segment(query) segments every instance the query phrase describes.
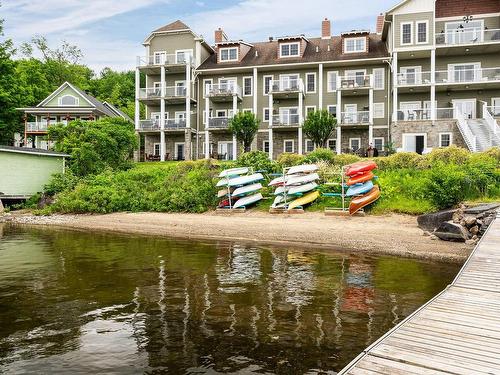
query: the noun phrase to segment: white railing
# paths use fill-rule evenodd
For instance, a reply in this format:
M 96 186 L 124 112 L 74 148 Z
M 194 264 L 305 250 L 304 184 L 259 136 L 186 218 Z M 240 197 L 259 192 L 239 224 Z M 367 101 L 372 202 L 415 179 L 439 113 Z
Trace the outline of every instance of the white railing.
M 209 123 L 208 127 L 211 128 L 220 129 L 224 129 L 228 128 L 231 117 L 212 117 L 210 118 L 209 119 Z
M 406 72 L 397 74 L 397 84 L 402 87 L 406 86 L 425 85 L 429 85 L 431 82 L 431 72 Z
M 26 125 L 26 130 L 29 132 L 38 132 L 43 131 L 43 132 L 47 131 L 49 124 L 51 124 L 57 123 L 56 120 L 55 122 L 51 122 L 48 124 L 47 122 L 27 122 Z
M 162 97 L 162 90 L 159 86 L 155 88 L 140 88 L 139 91 L 139 99 L 158 99 Z
M 140 120 L 139 123 L 139 129 L 142 130 L 160 130 L 160 121 L 155 119 L 149 119 L 145 120 Z
M 337 89 L 352 89 L 365 88 L 369 88 L 373 87 L 373 82 L 372 75 L 353 75 L 339 76 L 337 79 Z
M 341 112 L 341 123 L 342 125 L 347 124 L 369 124 L 370 120 L 369 111 L 360 111 L 356 112 Z
M 441 46 L 452 46 L 461 45 L 476 44 L 491 43 L 500 42 L 500 29 L 488 29 L 488 30 L 481 28 L 468 28 L 463 29 L 458 29 L 436 34 L 436 45 Z
M 303 92 L 304 88 L 302 79 L 293 77 L 291 78 L 281 78 L 278 80 L 271 80 L 270 85 L 270 90 L 269 88 L 270 93 L 296 92 Z
M 300 121 L 299 115 L 297 114 L 289 114 L 281 113 L 283 114 L 273 115 L 272 118 L 272 125 L 275 126 L 288 126 L 293 125 L 291 126 L 299 125 Z
M 139 125 L 139 129 L 142 130 L 158 131 L 161 130 L 161 125 L 159 119 L 148 119 L 146 120 L 140 120 Z M 173 119 L 165 119 L 165 130 L 173 129 L 177 129 L 186 127 L 186 120 L 182 118 L 177 118 Z
M 458 127 L 461 134 L 470 151 L 472 152 L 476 152 L 477 148 L 476 140 L 476 136 L 472 132 L 468 125 L 467 121 L 463 113 L 459 107 L 455 107 L 454 113 L 455 111 L 454 117 L 456 118 Z
M 452 69 L 440 71 L 436 71 L 436 84 L 445 83 L 447 84 L 452 83 L 472 83 L 495 82 L 500 82 L 500 67 L 496 67 L 494 68 L 483 68 L 461 69 Z
M 436 117 L 435 115 L 436 120 L 445 120 L 454 119 L 455 117 L 454 108 L 448 107 L 450 108 L 437 108 L 436 111 Z
M 207 85 L 207 90 L 206 95 L 210 97 L 223 96 L 231 96 L 236 95 L 241 97 L 242 90 L 240 86 L 232 82 L 227 83 L 213 84 Z
M 432 114 L 430 109 L 411 109 L 403 110 L 401 109 L 397 111 L 397 121 L 424 121 L 432 119 L 431 114 Z M 436 108 L 435 113 L 435 119 L 437 120 L 454 119 L 454 112 L 453 108 Z
M 498 132 L 498 125 L 496 119 L 495 119 L 490 111 L 492 108 L 487 106 L 487 104 L 483 104 L 483 118 L 486 122 L 492 133 L 496 135 Z
M 137 64 L 139 67 L 150 66 L 175 65 L 185 65 L 189 63 L 192 63 L 193 59 L 192 55 L 187 53 L 180 53 L 176 54 L 157 54 L 149 56 L 137 56 Z
M 162 91 L 161 87 L 156 87 L 152 88 L 139 88 L 139 99 L 157 99 L 162 98 Z M 174 97 L 181 98 L 186 96 L 187 91 L 185 86 L 166 86 L 164 96 L 166 98 L 170 98 Z
M 165 89 L 165 97 L 185 97 L 187 92 L 187 90 L 185 86 L 167 86 Z

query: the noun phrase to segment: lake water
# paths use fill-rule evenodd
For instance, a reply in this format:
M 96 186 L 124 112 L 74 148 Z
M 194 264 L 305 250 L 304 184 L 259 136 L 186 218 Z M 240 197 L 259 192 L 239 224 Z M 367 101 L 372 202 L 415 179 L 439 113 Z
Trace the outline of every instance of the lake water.
M 257 373 L 304 374 L 335 373 L 375 340 L 446 286 L 458 271 L 459 265 L 309 249 L 260 247 L 224 242 L 194 242 L 145 237 L 0 226 L 0 374 L 70 374 L 91 373 L 108 374 L 167 373 L 178 374 Z

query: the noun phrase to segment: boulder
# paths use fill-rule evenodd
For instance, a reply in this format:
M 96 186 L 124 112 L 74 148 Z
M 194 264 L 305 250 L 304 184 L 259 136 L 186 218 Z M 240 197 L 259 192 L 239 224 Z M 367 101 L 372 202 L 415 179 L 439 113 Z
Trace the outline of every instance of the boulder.
M 476 225 L 472 227 L 469 230 L 469 232 L 473 235 L 477 235 L 479 232 L 479 227 Z
M 464 242 L 470 238 L 468 231 L 462 226 L 458 224 L 457 224 L 450 221 L 441 223 L 433 234 L 442 240 L 451 241 Z
M 476 220 L 475 216 L 471 216 L 469 215 L 464 217 L 465 226 L 467 226 L 469 228 L 475 225 L 476 224 Z
M 488 204 L 483 204 L 476 206 L 465 208 L 463 211 L 465 215 L 475 215 L 475 216 L 486 212 L 489 211 L 495 210 L 500 207 L 500 204 L 496 203 L 492 203 Z
M 419 227 L 424 230 L 432 232 L 433 231 L 440 226 L 441 223 L 446 222 L 452 220 L 454 213 L 458 210 L 452 209 L 447 210 L 439 211 L 438 212 L 421 215 L 417 217 L 417 222 Z

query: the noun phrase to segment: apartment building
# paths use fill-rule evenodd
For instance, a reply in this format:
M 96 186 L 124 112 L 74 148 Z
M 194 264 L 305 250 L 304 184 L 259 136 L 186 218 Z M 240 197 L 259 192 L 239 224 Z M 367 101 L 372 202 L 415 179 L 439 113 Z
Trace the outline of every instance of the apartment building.
M 156 157 L 162 160 L 206 158 L 234 159 L 241 150 L 228 130 L 229 120 L 239 111 L 251 111 L 260 119 L 260 127 L 251 149 L 267 152 L 272 159 L 285 152 L 304 154 L 313 150 L 315 146 L 302 131 L 302 124 L 309 111 L 325 108 L 337 118 L 338 125 L 327 146 L 338 153 L 363 152 L 370 143 L 382 151 L 389 140 L 399 150 L 423 153 L 435 148 L 455 144 L 477 151 L 500 143 L 496 116 L 500 115 L 500 1 L 405 0 L 378 16 L 376 33 L 365 30 L 353 30 L 332 36 L 330 20 L 324 19 L 318 26 L 321 36 L 290 35 L 270 38 L 266 41 L 252 42 L 229 38 L 220 27 L 214 33 L 214 44 L 210 45 L 180 20 L 153 31 L 144 43 L 146 50 L 145 57 L 138 57 L 136 73 L 136 130 L 143 135 L 141 149 L 144 158 Z M 139 103 L 146 104 L 145 118 L 140 118 Z M 140 73 L 146 74 L 146 87 L 140 87 Z

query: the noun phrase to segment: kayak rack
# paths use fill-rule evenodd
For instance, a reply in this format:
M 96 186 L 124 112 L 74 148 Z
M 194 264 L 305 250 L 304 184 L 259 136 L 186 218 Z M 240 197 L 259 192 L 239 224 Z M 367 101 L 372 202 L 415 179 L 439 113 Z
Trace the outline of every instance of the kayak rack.
M 342 166 L 339 171 L 333 174 L 341 175 L 341 182 L 326 182 L 325 185 L 334 186 L 341 186 L 341 193 L 322 193 L 322 196 L 329 197 L 342 197 L 342 207 L 325 207 L 324 212 L 325 216 L 365 216 L 365 213 L 363 209 L 361 209 L 353 215 L 349 215 L 348 204 L 346 208 L 346 177 L 345 173 L 346 169 L 346 166 Z

